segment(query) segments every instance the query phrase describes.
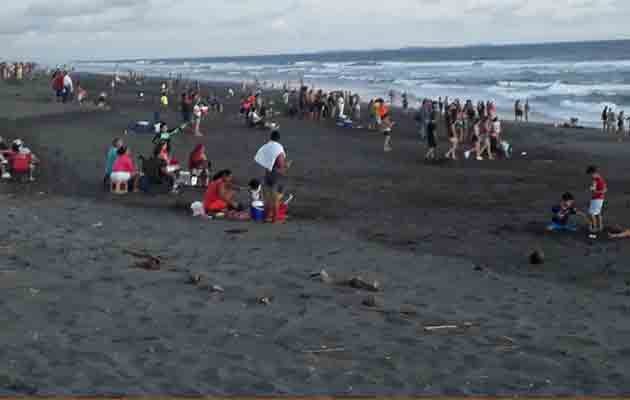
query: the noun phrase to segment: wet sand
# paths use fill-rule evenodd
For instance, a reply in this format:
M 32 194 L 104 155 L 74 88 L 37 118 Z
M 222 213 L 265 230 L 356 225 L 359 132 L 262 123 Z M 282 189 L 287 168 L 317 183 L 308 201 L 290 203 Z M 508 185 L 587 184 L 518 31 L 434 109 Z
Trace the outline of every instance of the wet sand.
M 628 394 L 630 386 L 630 322 L 630 276 L 624 259 L 629 253 L 626 242 L 587 241 L 585 231 L 567 235 L 543 234 L 552 207 L 564 191 L 572 190 L 583 208 L 588 203 L 586 165 L 598 163 L 611 186 L 606 220 L 630 225 L 629 199 L 625 167 L 630 145 L 593 130 L 567 130 L 539 124 L 505 125 L 506 135 L 514 147 L 514 160 L 425 163 L 411 116 L 397 115 L 392 154 L 383 154 L 381 135 L 361 129 L 341 129 L 330 123 L 282 119 L 282 140 L 294 162 L 289 187 L 298 194 L 290 210 L 290 223 L 279 226 L 193 219 L 184 206 L 203 195 L 190 190 L 180 196 L 131 194 L 120 198 L 102 192 L 103 160 L 110 141 L 132 121 L 152 119 L 154 92 L 147 89 L 147 103 L 136 103 L 133 86 L 118 92 L 110 112 L 53 104 L 44 82 L 29 82 L 22 85 L 0 83 L 0 136 L 22 138 L 42 158 L 45 169 L 34 185 L 0 184 L 0 198 L 6 212 L 0 213 L 0 307 L 4 328 L 0 336 L 0 394 L 79 395 L 165 394 L 294 395 L 333 394 L 361 395 L 384 394 L 557 395 Z M 267 132 L 248 129 L 236 117 L 236 101 L 227 104 L 225 113 L 203 122 L 204 139 L 182 136 L 174 140 L 177 159 L 184 160 L 197 141 L 205 143 L 215 169 L 231 167 L 241 184 L 261 174 L 252 159 L 257 148 L 267 140 Z M 383 291 L 376 293 L 326 282 L 310 274 L 325 269 L 336 280 L 356 276 L 380 282 Z M 158 271 L 133 268 L 138 252 L 164 257 Z M 150 152 L 150 134 L 125 137 L 135 155 Z M 82 77 L 92 96 L 106 86 L 101 77 Z M 534 248 L 546 252 L 546 264 L 529 266 L 528 255 Z M 206 285 L 188 285 L 189 274 L 204 274 Z M 459 328 L 427 331 L 426 326 L 455 325 Z M 165 118 L 172 125 L 178 120 L 176 111 Z M 373 295 L 376 308 L 362 304 Z M 264 297 L 272 299 L 266 306 L 257 300 Z M 218 284 L 224 292 L 207 289 Z

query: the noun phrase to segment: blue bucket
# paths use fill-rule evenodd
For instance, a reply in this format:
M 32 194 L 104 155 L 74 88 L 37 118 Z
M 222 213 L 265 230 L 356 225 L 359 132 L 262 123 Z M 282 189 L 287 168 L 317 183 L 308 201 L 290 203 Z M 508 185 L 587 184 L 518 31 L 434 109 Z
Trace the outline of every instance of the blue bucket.
M 264 208 L 252 206 L 250 209 L 252 221 L 253 220 L 256 222 L 260 222 L 264 221 Z

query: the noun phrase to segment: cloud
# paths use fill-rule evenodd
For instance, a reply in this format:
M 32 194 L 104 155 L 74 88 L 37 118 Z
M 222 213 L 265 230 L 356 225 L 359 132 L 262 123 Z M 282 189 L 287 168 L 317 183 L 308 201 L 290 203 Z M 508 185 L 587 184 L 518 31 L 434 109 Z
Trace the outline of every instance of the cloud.
M 621 38 L 628 35 L 626 18 L 630 13 L 630 1 L 624 0 L 372 0 L 276 0 L 264 2 L 257 0 L 55 0 L 7 0 L 0 10 L 0 39 L 5 45 L 0 57 L 31 54 L 39 57 L 82 58 L 166 57 L 239 55 L 336 49 L 443 45 Z

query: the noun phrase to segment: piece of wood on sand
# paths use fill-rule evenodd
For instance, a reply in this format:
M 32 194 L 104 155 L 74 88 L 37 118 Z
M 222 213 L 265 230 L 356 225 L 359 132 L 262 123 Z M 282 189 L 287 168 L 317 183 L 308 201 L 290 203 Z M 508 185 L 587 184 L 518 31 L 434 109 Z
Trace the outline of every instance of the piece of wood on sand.
M 133 249 L 123 249 L 123 253 L 130 255 L 133 257 L 143 259 L 140 261 L 138 261 L 132 264 L 131 267 L 132 268 L 142 269 L 152 271 L 156 271 L 161 269 L 162 265 L 165 261 L 164 257 L 160 256 L 156 256 L 152 255 L 147 252 Z
M 318 279 L 322 282 L 328 284 L 334 284 L 342 286 L 347 286 L 356 289 L 374 292 L 378 292 L 382 291 L 382 287 L 378 281 L 368 281 L 359 276 L 353 277 L 346 279 L 337 280 L 332 278 L 329 273 L 325 270 L 320 270 L 322 271 L 311 273 L 310 275 L 311 279 Z
M 471 322 L 465 322 L 461 324 L 455 324 L 433 325 L 428 325 L 423 327 L 423 331 L 427 332 L 452 331 L 453 330 L 463 330 L 471 328 L 475 325 Z

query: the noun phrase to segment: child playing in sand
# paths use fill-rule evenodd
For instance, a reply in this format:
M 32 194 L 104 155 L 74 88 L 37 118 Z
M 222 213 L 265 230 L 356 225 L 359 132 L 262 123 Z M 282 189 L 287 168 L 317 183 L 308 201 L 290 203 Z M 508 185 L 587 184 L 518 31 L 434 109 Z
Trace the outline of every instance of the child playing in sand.
M 573 232 L 577 231 L 577 227 L 569 221 L 571 215 L 580 215 L 586 217 L 586 215 L 575 208 L 575 203 L 573 195 L 567 192 L 563 194 L 559 205 L 553 207 L 552 210 L 553 215 L 551 224 L 547 226 L 547 231 L 552 232 Z
M 605 196 L 608 190 L 606 181 L 603 179 L 596 166 L 589 166 L 586 173 L 592 177 L 592 183 L 589 189 L 592 195 L 592 199 L 590 203 L 589 211 L 590 223 L 590 231 L 589 238 L 596 239 L 598 233 L 602 232 L 604 227 L 602 212 L 605 201 Z

